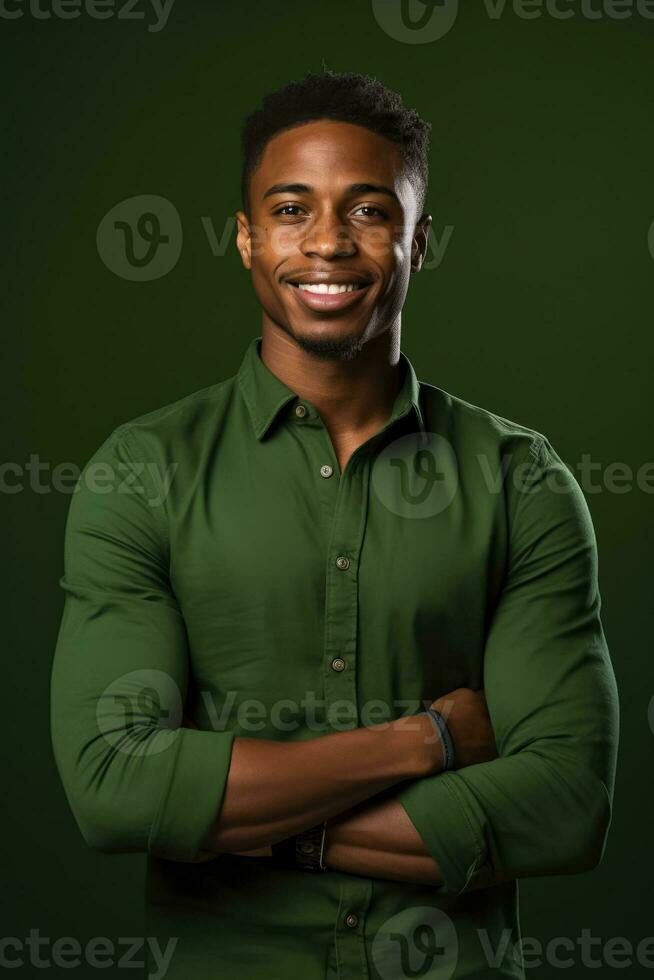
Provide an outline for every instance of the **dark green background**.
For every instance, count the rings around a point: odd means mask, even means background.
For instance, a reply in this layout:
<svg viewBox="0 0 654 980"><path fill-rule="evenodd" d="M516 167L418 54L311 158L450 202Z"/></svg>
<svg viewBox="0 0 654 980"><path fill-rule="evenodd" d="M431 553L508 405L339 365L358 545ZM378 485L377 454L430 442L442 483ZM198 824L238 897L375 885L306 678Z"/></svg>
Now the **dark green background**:
<svg viewBox="0 0 654 980"><path fill-rule="evenodd" d="M4 146L2 266L4 272L3 457L24 467L32 452L49 465L84 462L115 425L235 373L248 340L260 331L260 312L231 234L225 255L213 256L200 218L211 218L219 238L239 204L240 124L265 93L322 66L376 75L433 124L428 204L438 238L447 224L454 229L442 263L414 278L403 316L403 347L422 379L544 433L571 466L585 453L604 466L621 461L635 469L654 458L651 408L653 264L647 233L654 216L653 97L654 20L518 18L509 7L498 21L488 17L482 4L465 0L453 30L432 44L402 44L381 31L367 2L254 2L239 4L177 0L164 30L148 33L146 21L0 18ZM70 494L32 490L26 477L23 492L3 495L5 620L3 878L2 936L26 937L32 927L50 938L140 935L144 856L106 856L87 850L68 809L52 758L48 714L50 669L61 609L62 540ZM652 590L653 494L634 487L626 492L588 494L599 545L603 619L621 694L621 740L613 822L603 864L588 875L521 881L521 931L544 941L589 929L604 942L623 935L635 945L654 932L650 700L654 692ZM153 282L127 282L106 269L95 248L97 223L115 203L139 194L162 194L179 210L185 232L181 258L171 273ZM585 969L577 957L572 972L543 966L527 976L613 976L613 968ZM99 971L81 967L49 975L97 976ZM632 966L630 977L651 976L653 970ZM13 975L40 975L27 966Z"/></svg>

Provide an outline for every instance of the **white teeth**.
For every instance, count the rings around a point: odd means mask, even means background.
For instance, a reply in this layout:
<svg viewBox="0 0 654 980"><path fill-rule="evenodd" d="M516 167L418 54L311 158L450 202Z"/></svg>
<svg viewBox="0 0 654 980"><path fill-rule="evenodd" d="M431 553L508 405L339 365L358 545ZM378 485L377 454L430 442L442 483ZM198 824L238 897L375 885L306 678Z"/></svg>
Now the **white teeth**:
<svg viewBox="0 0 654 980"><path fill-rule="evenodd" d="M334 294L353 291L359 288L354 284L343 284L311 283L298 283L299 289L319 294Z"/></svg>

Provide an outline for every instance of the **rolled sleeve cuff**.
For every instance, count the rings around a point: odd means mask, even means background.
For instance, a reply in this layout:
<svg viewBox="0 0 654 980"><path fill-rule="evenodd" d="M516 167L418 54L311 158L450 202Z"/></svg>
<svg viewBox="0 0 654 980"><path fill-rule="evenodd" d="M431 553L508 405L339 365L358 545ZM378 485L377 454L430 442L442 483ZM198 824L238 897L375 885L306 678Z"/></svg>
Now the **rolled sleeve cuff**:
<svg viewBox="0 0 654 980"><path fill-rule="evenodd" d="M414 781L398 793L397 797L423 840L432 858L438 863L445 881L440 890L447 894L461 894L480 870L486 859L486 848L483 830L484 824L483 814L474 800L468 800L469 793L462 787L456 785L457 773L443 773L438 775Z"/></svg>
<svg viewBox="0 0 654 980"><path fill-rule="evenodd" d="M226 785L235 733L205 731L187 728L180 728L169 782L164 792L149 835L148 852L157 857L189 862L196 857L206 835L219 812Z"/></svg>

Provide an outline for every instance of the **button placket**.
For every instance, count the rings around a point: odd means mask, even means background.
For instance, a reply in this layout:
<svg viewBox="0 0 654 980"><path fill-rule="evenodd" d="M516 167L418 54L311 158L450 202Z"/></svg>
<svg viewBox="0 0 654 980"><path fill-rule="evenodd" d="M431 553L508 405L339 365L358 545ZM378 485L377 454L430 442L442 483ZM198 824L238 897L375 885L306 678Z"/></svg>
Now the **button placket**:
<svg viewBox="0 0 654 980"><path fill-rule="evenodd" d="M369 462L365 460L355 467L346 467L338 483L327 564L325 599L325 626L323 667L325 708L328 723L337 724L337 730L358 727L360 723L357 696L358 571L360 553L366 522L369 475ZM346 702L345 717L342 702Z"/></svg>
<svg viewBox="0 0 654 980"><path fill-rule="evenodd" d="M340 900L335 932L336 956L339 980L355 980L371 975L363 935L372 899L373 885L371 880L367 878L341 875Z"/></svg>
<svg viewBox="0 0 654 980"><path fill-rule="evenodd" d="M302 429L302 438L312 475L312 486L319 505L321 524L325 534L325 547L330 540L339 486L340 476L336 459L327 432L319 416L314 419L303 418L298 424L298 429Z"/></svg>

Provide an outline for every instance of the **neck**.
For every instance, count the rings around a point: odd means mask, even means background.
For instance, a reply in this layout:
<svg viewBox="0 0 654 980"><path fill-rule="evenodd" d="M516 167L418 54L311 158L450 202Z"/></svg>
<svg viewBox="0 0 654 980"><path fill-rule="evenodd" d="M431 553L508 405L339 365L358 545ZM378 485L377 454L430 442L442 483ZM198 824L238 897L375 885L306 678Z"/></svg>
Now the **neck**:
<svg viewBox="0 0 654 980"><path fill-rule="evenodd" d="M292 337L274 324L264 322L262 333L261 358L266 367L294 392L314 405L331 436L337 439L378 430L387 421L401 384L400 369L400 319L394 326L366 343L355 359L343 361L320 358L305 351Z"/></svg>

